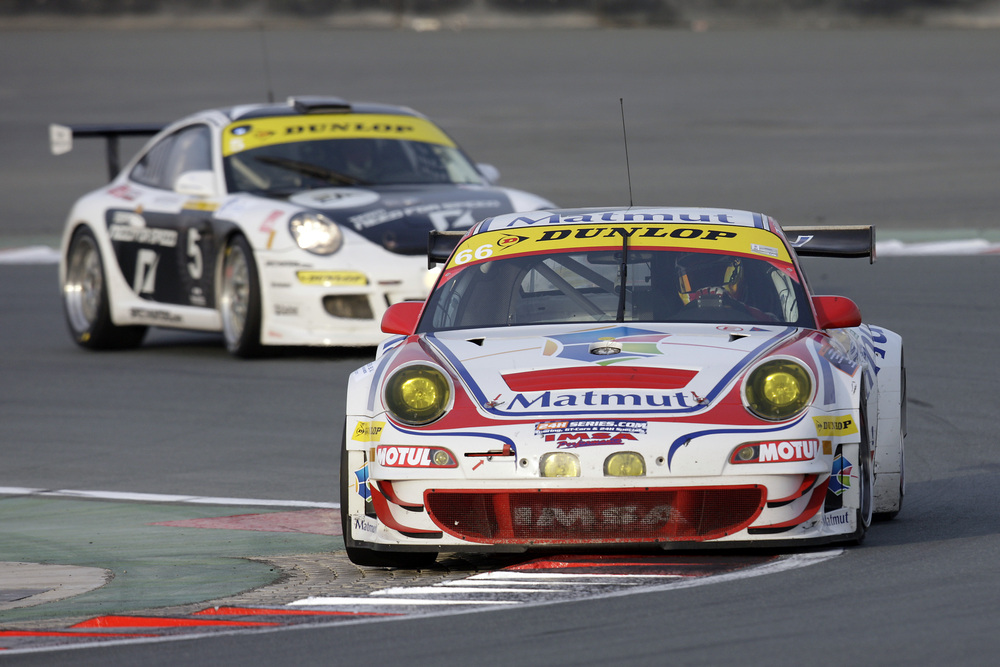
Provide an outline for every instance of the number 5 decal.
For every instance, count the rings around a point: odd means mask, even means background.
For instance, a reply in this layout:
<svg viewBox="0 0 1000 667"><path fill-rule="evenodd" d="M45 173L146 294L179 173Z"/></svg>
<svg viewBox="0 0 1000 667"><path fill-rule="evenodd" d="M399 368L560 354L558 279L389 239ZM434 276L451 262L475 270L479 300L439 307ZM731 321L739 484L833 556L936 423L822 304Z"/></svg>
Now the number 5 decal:
<svg viewBox="0 0 1000 667"><path fill-rule="evenodd" d="M203 255L199 243L201 236L199 231L195 229L189 229L187 239L187 254L189 258L187 266L190 275L193 280L200 280L203 274Z"/></svg>

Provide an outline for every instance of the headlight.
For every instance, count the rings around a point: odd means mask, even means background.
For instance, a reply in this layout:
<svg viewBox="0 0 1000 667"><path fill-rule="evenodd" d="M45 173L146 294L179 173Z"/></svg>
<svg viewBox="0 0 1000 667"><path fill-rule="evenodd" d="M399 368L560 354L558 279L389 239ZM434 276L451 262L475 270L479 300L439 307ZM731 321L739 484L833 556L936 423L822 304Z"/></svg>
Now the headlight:
<svg viewBox="0 0 1000 667"><path fill-rule="evenodd" d="M384 391L384 402L390 414L399 421L411 425L420 425L429 423L441 417L448 407L451 395L451 381L440 369L426 364L415 364L400 368L386 380Z"/></svg>
<svg viewBox="0 0 1000 667"><path fill-rule="evenodd" d="M310 212L302 212L293 216L289 222L289 231L297 244L301 249L320 255L329 255L338 250L342 243L342 234L338 225L322 214Z"/></svg>
<svg viewBox="0 0 1000 667"><path fill-rule="evenodd" d="M813 389L811 377L807 369L797 362L787 359L774 359L761 364L748 375L744 388L744 395L748 409L761 418L774 421L786 420L796 415L806 408L811 399Z"/></svg>

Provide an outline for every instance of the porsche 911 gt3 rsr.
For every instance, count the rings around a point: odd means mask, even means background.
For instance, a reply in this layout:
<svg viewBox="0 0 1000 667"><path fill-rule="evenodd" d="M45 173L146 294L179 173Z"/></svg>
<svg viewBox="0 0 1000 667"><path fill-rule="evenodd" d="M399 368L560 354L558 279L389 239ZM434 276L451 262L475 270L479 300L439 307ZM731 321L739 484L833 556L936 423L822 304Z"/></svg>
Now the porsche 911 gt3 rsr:
<svg viewBox="0 0 1000 667"><path fill-rule="evenodd" d="M377 104L352 104L338 98L297 97L283 104L258 104L201 112L162 128L146 126L52 126L53 152L69 151L73 136L107 136L112 183L81 198L70 212L63 235L60 277L67 322L75 341L88 348L122 348L140 345L148 326L223 332L228 349L237 356L252 356L272 345L346 346L375 345L383 338L377 322L389 304L423 298L433 280L425 261L428 230L466 229L486 216L551 206L550 202L529 193L492 186L498 172L488 165L473 165L451 138L425 117L409 109ZM119 136L157 134L117 175L117 144Z"/></svg>
<svg viewBox="0 0 1000 667"><path fill-rule="evenodd" d="M626 547L682 548L861 541L874 516L891 517L900 510L904 489L905 380L901 337L890 330L862 323L858 308L849 298L811 294L797 255L873 256L872 227L783 229L770 217L743 211L697 208L618 208L544 211L494 216L474 226L450 253L440 248L461 235L438 235L430 256L445 266L427 302L394 304L381 321L390 337L379 347L376 359L350 376L341 467L341 512L348 556L361 565L416 566L432 561L437 552Z"/></svg>

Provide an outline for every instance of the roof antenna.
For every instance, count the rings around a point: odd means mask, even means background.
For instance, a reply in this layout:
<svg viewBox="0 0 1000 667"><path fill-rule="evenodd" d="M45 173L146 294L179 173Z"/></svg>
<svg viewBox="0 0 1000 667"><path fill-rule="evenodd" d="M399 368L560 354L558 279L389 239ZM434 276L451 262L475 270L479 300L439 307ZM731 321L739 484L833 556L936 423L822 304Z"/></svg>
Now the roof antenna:
<svg viewBox="0 0 1000 667"><path fill-rule="evenodd" d="M631 181L629 159L628 152L627 135L625 121L623 98L620 98L621 113L623 130L623 136L625 152L627 176L629 191L629 206L632 207L633 203L632 186Z"/></svg>
<svg viewBox="0 0 1000 667"><path fill-rule="evenodd" d="M266 37L265 27L263 21L259 25L259 33L260 37L264 72L267 91L267 99L269 103L274 103L274 95L272 85L271 74L269 64L269 56Z"/></svg>

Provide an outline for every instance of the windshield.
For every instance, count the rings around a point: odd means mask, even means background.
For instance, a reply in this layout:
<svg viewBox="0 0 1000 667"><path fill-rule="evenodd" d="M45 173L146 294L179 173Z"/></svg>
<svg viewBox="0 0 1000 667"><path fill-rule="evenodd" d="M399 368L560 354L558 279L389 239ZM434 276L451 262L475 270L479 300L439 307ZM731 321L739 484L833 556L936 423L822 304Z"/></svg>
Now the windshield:
<svg viewBox="0 0 1000 667"><path fill-rule="evenodd" d="M259 119L232 124L223 134L224 168L229 191L280 195L310 189L334 186L366 186L412 184L480 184L484 181L475 167L446 135L427 120L419 117L352 114L307 117L295 116Z"/></svg>
<svg viewBox="0 0 1000 667"><path fill-rule="evenodd" d="M768 233L770 246L728 239L725 248L711 248L714 244L691 239L657 239L652 243L641 238L641 226L630 238L609 232L589 240L588 247L557 247L541 252L545 239L558 235L558 229L522 230L492 239L479 239L488 233L468 238L453 256L429 302L420 326L422 331L505 326L590 322L706 322L722 324L784 324L812 326L811 311L805 305L805 291L780 241L768 232L755 229L733 229L733 236L757 238ZM777 257L735 252L731 249L745 245Z"/></svg>

